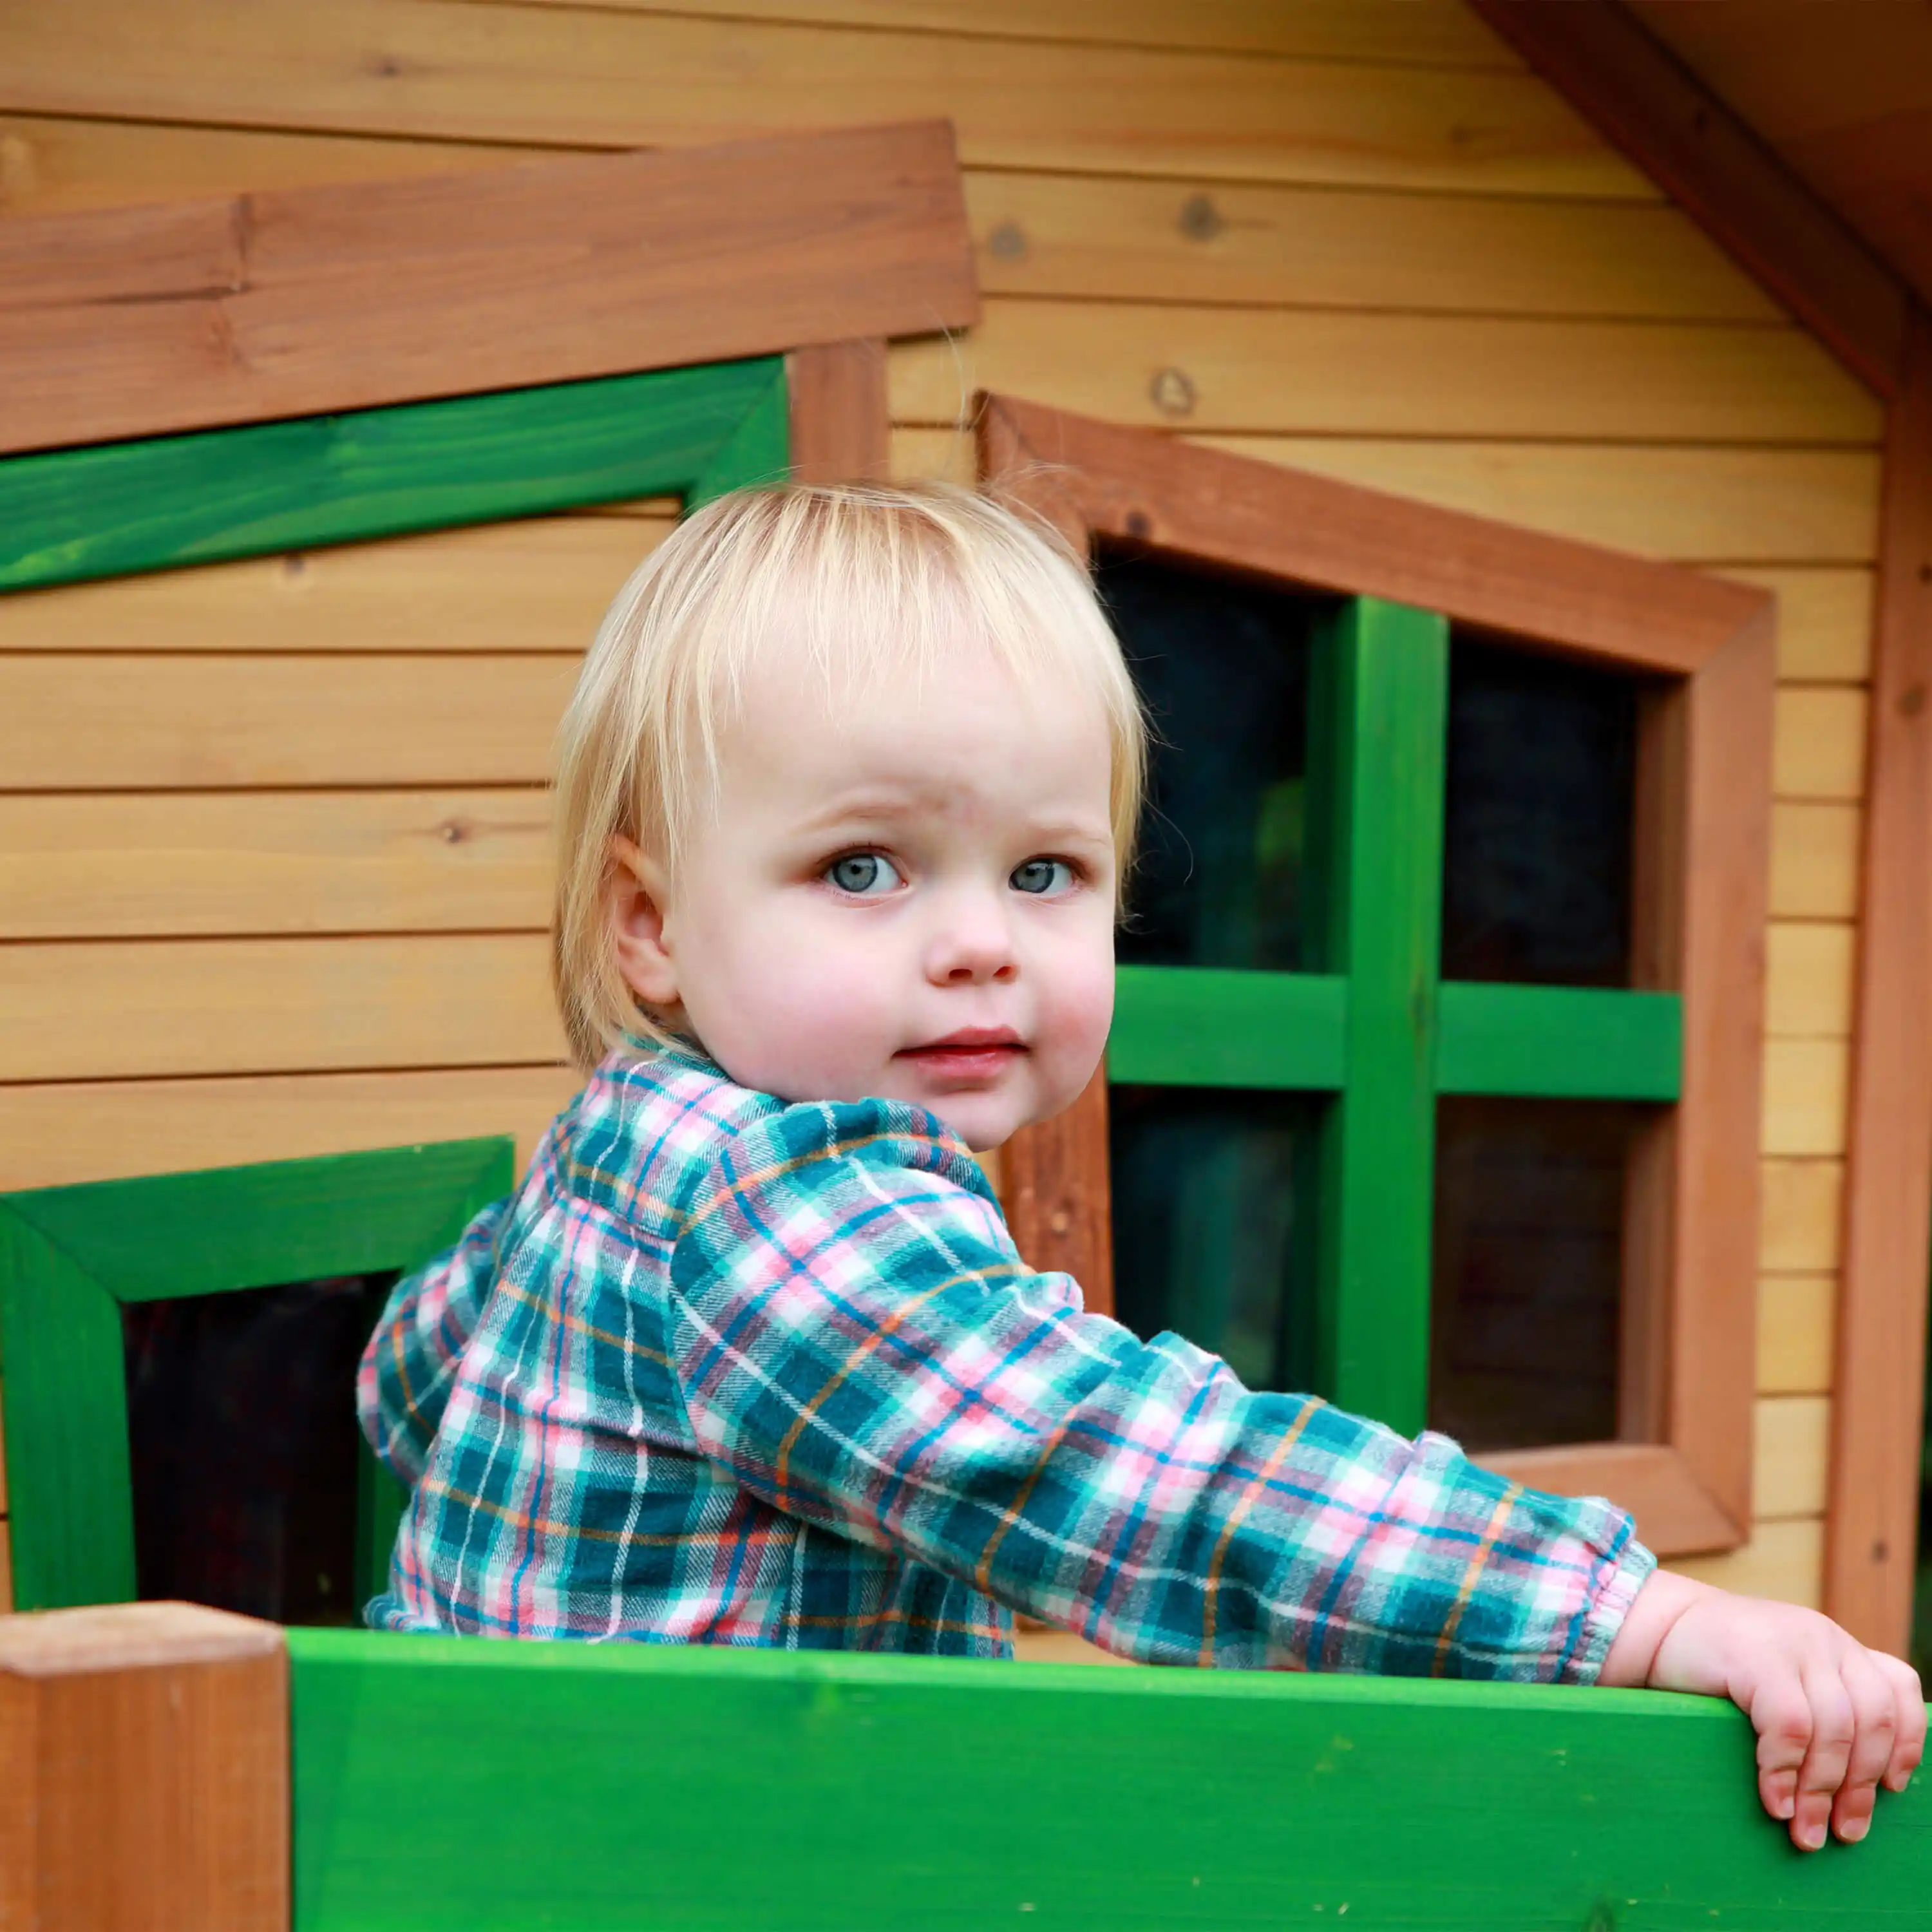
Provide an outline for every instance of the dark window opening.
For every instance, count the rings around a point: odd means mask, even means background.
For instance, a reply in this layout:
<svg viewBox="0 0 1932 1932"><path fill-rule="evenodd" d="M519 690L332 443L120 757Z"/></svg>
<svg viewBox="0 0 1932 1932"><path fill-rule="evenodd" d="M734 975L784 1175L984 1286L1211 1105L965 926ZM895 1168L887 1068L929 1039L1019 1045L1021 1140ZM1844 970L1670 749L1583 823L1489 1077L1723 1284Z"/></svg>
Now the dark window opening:
<svg viewBox="0 0 1932 1932"><path fill-rule="evenodd" d="M1625 1103L1458 1098L1439 1102L1432 1276L1430 1423L1473 1451L1610 1440L1617 1436L1625 1184L1631 1142L1646 1111Z"/></svg>
<svg viewBox="0 0 1932 1932"><path fill-rule="evenodd" d="M1322 1103L1318 1096L1222 1089L1118 1085L1110 1090L1110 1143L1116 1316L1145 1340L1168 1329L1227 1360L1246 1384L1257 1388L1293 1388L1300 1353L1292 1322L1308 1299L1293 1288L1312 1265L1312 1167Z"/></svg>
<svg viewBox="0 0 1932 1932"><path fill-rule="evenodd" d="M1502 646L1457 632L1451 640L1441 973L1447 979L1606 987L1629 986L1637 682L1626 675L1573 661Z"/></svg>
<svg viewBox="0 0 1932 1932"><path fill-rule="evenodd" d="M1305 596L1147 554L1107 550L1100 557L1098 584L1155 730L1148 800L1118 955L1123 964L1296 970L1304 968L1303 876L1309 658L1313 631L1325 606Z"/></svg>
<svg viewBox="0 0 1932 1932"><path fill-rule="evenodd" d="M184 1599L289 1624L355 1623L359 1437L353 1400L356 1364L394 1275L335 1278L124 1306L122 1311L138 1588L140 1598Z"/></svg>

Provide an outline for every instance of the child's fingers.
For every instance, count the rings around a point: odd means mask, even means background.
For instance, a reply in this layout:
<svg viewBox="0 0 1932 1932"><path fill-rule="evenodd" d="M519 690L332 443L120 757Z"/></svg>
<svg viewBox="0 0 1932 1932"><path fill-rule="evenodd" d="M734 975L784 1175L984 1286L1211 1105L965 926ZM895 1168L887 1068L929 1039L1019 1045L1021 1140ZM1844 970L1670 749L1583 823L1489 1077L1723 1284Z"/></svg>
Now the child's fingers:
<svg viewBox="0 0 1932 1932"><path fill-rule="evenodd" d="M1794 1818L1798 1775L1810 1746L1814 1726L1812 1708L1802 1682L1795 1670L1780 1672L1756 1686L1747 1710L1756 1733L1760 1796L1766 1811L1774 1818L1784 1822Z"/></svg>
<svg viewBox="0 0 1932 1932"><path fill-rule="evenodd" d="M1796 1803L1790 1831L1793 1843L1807 1851L1820 1848L1826 1840L1834 1796L1842 1784L1857 1728L1853 1702L1837 1670L1815 1664L1803 1678L1803 1690L1813 1714L1811 1742L1798 1774Z"/></svg>
<svg viewBox="0 0 1932 1932"><path fill-rule="evenodd" d="M1891 1761L1898 1726L1898 1703L1892 1682L1871 1654L1853 1645L1840 1661L1838 1675L1852 1705L1855 1732L1841 1784L1832 1806L1832 1825L1841 1841L1850 1843L1863 1838L1870 1826L1877 1781Z"/></svg>
<svg viewBox="0 0 1932 1932"><path fill-rule="evenodd" d="M1927 1737L1927 1713L1918 1672L1901 1659L1876 1653L1874 1659L1888 1680L1895 1699L1898 1718L1892 1756L1882 1779L1888 1789L1902 1791L1923 1758Z"/></svg>

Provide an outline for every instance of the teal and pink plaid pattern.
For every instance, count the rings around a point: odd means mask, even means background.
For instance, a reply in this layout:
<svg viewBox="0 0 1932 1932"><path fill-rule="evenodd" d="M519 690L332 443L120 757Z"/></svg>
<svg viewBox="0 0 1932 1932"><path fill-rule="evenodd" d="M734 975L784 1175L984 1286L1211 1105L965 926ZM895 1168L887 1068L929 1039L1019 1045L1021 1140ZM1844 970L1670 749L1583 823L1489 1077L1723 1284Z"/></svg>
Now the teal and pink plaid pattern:
<svg viewBox="0 0 1932 1932"><path fill-rule="evenodd" d="M1544 1496L1474 1468L1442 1437L1408 1441L1311 1398L1248 1391L1224 1364L1171 1334L1147 1341L1082 1306L1070 1279L1026 1270L979 1168L933 1116L896 1102L788 1105L737 1088L694 1053L651 1051L608 1059L549 1130L519 1193L484 1210L455 1248L396 1288L362 1362L358 1398L364 1432L412 1495L373 1624L390 1628L530 1636L1010 1655L1014 1609L1149 1662L1578 1682L1591 1679L1653 1560L1612 1505Z"/></svg>

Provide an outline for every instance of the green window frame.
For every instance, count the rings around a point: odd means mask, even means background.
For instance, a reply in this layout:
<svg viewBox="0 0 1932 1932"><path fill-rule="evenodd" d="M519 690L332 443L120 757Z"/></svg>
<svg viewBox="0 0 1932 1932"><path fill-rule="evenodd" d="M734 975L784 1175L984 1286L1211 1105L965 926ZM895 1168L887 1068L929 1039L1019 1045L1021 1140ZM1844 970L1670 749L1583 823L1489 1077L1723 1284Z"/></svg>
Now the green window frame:
<svg viewBox="0 0 1932 1932"><path fill-rule="evenodd" d="M328 1276L412 1269L455 1241L474 1214L514 1186L514 1142L502 1136L0 1195L0 1363L5 1364L4 1422L16 1609L26 1610L130 1600L136 1595L134 1527L121 1310L125 1306ZM385 1573L404 1498L364 1448L357 1520L357 1598L362 1601Z"/></svg>
<svg viewBox="0 0 1932 1932"><path fill-rule="evenodd" d="M1682 1003L1671 992L1587 990L1439 980L1437 974L1447 753L1449 623L1442 616L1363 597L1345 602L1317 638L1311 679L1309 823L1321 974L1148 966L1120 969L1108 1070L1112 1082L1312 1092L1333 1096L1320 1126L1318 1250L1311 1380L1332 1400L1412 1434L1424 1426L1427 1389L1436 1102L1442 1094L1673 1102L1680 1092Z"/></svg>
<svg viewBox="0 0 1932 1932"><path fill-rule="evenodd" d="M787 473L791 435L785 358L772 356L0 459L0 593L530 516L626 499L676 494L688 506ZM512 1142L495 1138L0 1195L0 1340L14 1602L22 1610L126 1600L134 1594L134 1547L120 1306L330 1275L410 1268L454 1240L472 1214L515 1185ZM358 1592L375 1586L392 1545L400 1494L365 1452L358 1507Z"/></svg>
<svg viewBox="0 0 1932 1932"><path fill-rule="evenodd" d="M1713 578L1004 396L981 396L976 422L981 477L1052 524L1078 548L1112 541L1333 598L1311 664L1306 814L1316 972L1123 968L1106 1068L1069 1114L1016 1137L1001 1152L1001 1191L1018 1244L1034 1266L1071 1272L1097 1306L1112 1307L1106 1082L1298 1090L1321 1096L1312 1304L1290 1320L1310 1386L1408 1432L1424 1426L1428 1388L1435 1116L1444 1095L1647 1103L1630 1150L1625 1208L1616 1438L1484 1454L1484 1462L1527 1483L1569 1493L1606 1493L1633 1510L1646 1541L1665 1555L1735 1547L1750 1526L1763 969L1770 812L1774 605L1766 595ZM1442 982L1438 969L1450 626L1637 675L1632 980L1628 991Z"/></svg>

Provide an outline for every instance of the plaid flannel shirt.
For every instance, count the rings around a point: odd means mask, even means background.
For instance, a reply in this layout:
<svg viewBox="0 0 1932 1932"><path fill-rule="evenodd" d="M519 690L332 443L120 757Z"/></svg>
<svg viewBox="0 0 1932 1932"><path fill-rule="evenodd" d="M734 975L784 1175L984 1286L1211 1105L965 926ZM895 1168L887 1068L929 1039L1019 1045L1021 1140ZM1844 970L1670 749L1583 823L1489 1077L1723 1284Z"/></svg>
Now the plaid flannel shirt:
<svg viewBox="0 0 1932 1932"><path fill-rule="evenodd" d="M1149 1662L1333 1669L1526 1680L1591 1679L1653 1560L1616 1508L1543 1495L1472 1467L1444 1438L1405 1438L1310 1397L1248 1391L1225 1364L1170 1334L1147 1341L1082 1306L1070 1279L1024 1268L979 1167L933 1116L898 1102L789 1105L738 1088L694 1053L652 1050L608 1059L548 1132L520 1191L479 1215L456 1248L396 1287L363 1360L358 1395L364 1432L412 1494L373 1623L392 1629L1010 1655L1013 1609Z"/></svg>

